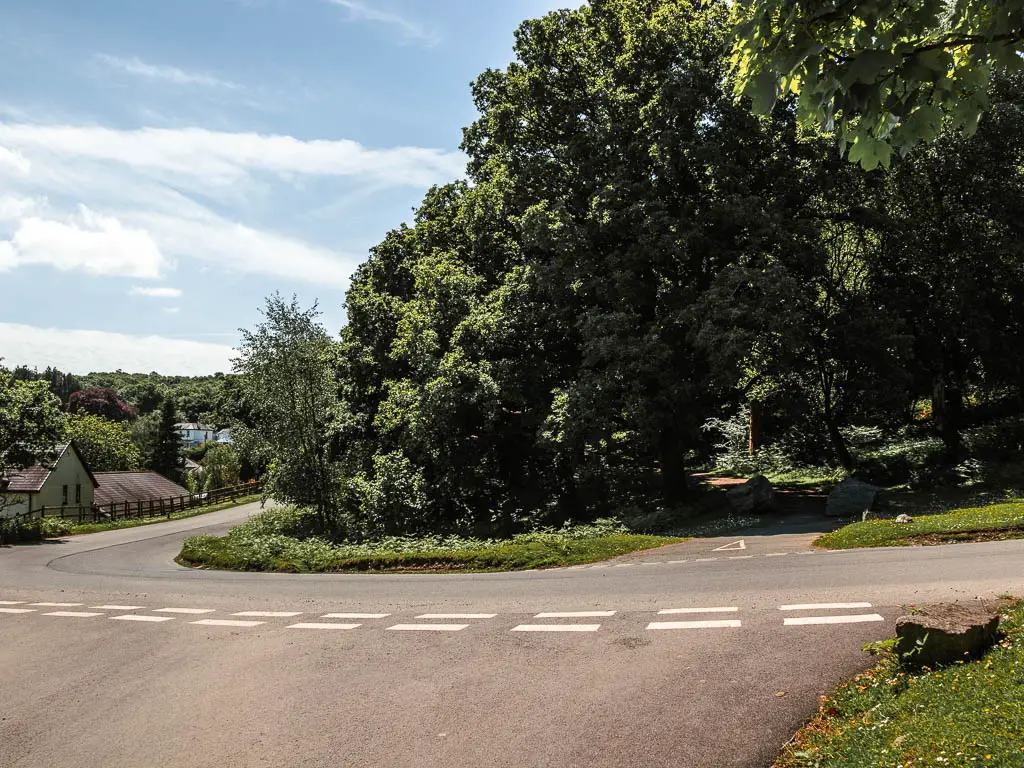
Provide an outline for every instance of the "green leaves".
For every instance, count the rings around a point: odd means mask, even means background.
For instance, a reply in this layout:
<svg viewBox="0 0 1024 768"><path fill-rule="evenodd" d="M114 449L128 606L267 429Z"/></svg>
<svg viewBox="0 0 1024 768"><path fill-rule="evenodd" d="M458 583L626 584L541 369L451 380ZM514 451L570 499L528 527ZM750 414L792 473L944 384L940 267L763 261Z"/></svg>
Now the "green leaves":
<svg viewBox="0 0 1024 768"><path fill-rule="evenodd" d="M870 0L824 7L815 0L742 0L733 5L734 37L732 63L736 94L751 97L756 114L767 114L779 93L772 94L775 84L782 83L785 91L801 94L800 119L807 128L831 130L835 120L842 129L851 160L871 169L886 163L887 154L866 139L867 135L903 153L921 141L934 140L943 118L970 136L987 107L985 96L993 66L1019 68L1024 50L1024 0L967 0L953 4L936 2L894 4L888 0Z"/></svg>

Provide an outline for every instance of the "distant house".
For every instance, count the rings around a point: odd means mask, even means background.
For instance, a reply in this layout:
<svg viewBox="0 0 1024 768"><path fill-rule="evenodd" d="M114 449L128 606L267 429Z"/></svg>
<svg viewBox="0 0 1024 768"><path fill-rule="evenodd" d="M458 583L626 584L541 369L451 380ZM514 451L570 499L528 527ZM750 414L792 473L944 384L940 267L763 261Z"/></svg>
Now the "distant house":
<svg viewBox="0 0 1024 768"><path fill-rule="evenodd" d="M215 430L200 423L179 423L174 426L179 434L183 443L190 447L198 447L214 439L216 433Z"/></svg>
<svg viewBox="0 0 1024 768"><path fill-rule="evenodd" d="M233 444L232 431L230 427L225 429L221 430L215 434L215 439L218 444Z"/></svg>
<svg viewBox="0 0 1024 768"><path fill-rule="evenodd" d="M113 504L144 502L154 500L176 498L189 495L190 491L153 471L134 471L132 472L105 472L95 473L100 485L95 494L95 503L103 507Z"/></svg>
<svg viewBox="0 0 1024 768"><path fill-rule="evenodd" d="M8 517L37 513L42 509L91 507L99 487L97 476L91 471L75 444L71 443L55 448L52 454L35 465L0 478L0 516Z"/></svg>

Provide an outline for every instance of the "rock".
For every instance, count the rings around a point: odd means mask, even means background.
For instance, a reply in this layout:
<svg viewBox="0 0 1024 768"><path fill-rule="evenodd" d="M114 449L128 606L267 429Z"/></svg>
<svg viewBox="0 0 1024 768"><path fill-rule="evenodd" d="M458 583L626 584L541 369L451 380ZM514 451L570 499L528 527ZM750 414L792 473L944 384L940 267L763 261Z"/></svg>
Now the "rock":
<svg viewBox="0 0 1024 768"><path fill-rule="evenodd" d="M826 507L826 514L835 517L862 517L864 513L872 509L883 489L852 477L848 477L839 483L829 495Z"/></svg>
<svg viewBox="0 0 1024 768"><path fill-rule="evenodd" d="M760 511L764 511L772 507L774 495L771 483L763 475L756 475L743 484L730 487L726 490L726 495L734 511L738 514L747 514Z"/></svg>
<svg viewBox="0 0 1024 768"><path fill-rule="evenodd" d="M927 666L933 668L937 666L975 657L994 645L998 638L999 614L979 605L950 604L922 609L919 613L898 618L896 628L898 653L902 656L906 665L914 667Z"/></svg>
<svg viewBox="0 0 1024 768"><path fill-rule="evenodd" d="M901 524L905 524L912 523L914 519L909 515L905 514L901 514L896 517L896 522Z"/></svg>

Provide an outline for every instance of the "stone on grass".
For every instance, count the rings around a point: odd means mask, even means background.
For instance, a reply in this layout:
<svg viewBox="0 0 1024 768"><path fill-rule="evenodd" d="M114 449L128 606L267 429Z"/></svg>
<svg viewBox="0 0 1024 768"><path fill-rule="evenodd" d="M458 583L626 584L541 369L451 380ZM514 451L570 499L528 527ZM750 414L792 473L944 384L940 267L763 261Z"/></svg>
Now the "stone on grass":
<svg viewBox="0 0 1024 768"><path fill-rule="evenodd" d="M730 487L726 490L726 495L734 511L738 514L748 514L767 510L772 507L774 496L772 485L768 479L761 475L756 475L743 484Z"/></svg>
<svg viewBox="0 0 1024 768"><path fill-rule="evenodd" d="M896 517L896 522L901 524L905 524L912 523L914 519L909 515L905 514L901 514Z"/></svg>
<svg viewBox="0 0 1024 768"><path fill-rule="evenodd" d="M848 477L839 483L829 495L826 507L826 514L835 517L862 517L865 512L872 510L883 489L852 477Z"/></svg>
<svg viewBox="0 0 1024 768"><path fill-rule="evenodd" d="M950 604L926 608L915 614L898 618L896 626L897 650L906 665L912 667L934 667L976 657L994 645L998 638L999 615L981 605Z"/></svg>

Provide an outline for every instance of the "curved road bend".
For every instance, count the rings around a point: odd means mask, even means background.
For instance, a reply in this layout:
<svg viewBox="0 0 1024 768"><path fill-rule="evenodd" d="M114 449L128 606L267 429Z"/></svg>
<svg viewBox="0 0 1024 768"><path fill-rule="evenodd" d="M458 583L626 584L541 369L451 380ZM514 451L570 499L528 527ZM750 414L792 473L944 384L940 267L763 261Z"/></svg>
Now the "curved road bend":
<svg viewBox="0 0 1024 768"><path fill-rule="evenodd" d="M0 548L0 766L24 768L233 766L542 767L669 766L676 768L767 766L827 689L869 664L862 643L890 636L903 604L1024 594L1024 541L912 549L810 552L814 533L797 525L681 544L588 567L508 574L452 575L290 575L207 572L183 569L172 562L185 536L225 531L257 509L254 505L186 520L26 547Z"/></svg>

